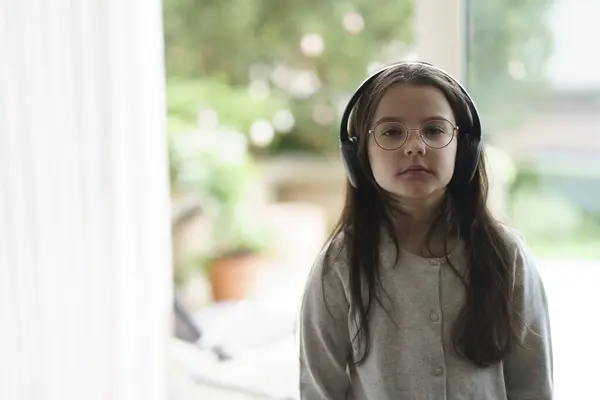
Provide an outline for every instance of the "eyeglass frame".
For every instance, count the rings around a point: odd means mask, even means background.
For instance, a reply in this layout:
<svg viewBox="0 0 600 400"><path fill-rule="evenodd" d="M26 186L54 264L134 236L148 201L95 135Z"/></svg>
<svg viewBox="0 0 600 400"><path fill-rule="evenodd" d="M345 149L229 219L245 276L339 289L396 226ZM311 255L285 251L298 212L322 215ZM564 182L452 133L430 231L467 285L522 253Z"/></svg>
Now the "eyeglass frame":
<svg viewBox="0 0 600 400"><path fill-rule="evenodd" d="M375 136L374 136L374 140L378 147L386 151L395 151L403 147L408 141L411 134L409 133L412 131L419 131L418 137L423 144L429 148L437 150L442 149L448 146L459 133L459 127L455 125L450 121L444 118L431 118L431 119L424 121L419 128L408 128L403 122L397 121L393 121L405 127L407 133L406 137L404 141L400 146L393 149L387 149L381 146L378 142ZM452 128L451 137L448 143L441 147L432 147L424 140L422 131L422 127L426 124L432 121L444 121L448 123ZM372 128L368 130L368 133L373 135L375 134L375 129L381 124L388 123L392 121L381 121L376 123Z"/></svg>

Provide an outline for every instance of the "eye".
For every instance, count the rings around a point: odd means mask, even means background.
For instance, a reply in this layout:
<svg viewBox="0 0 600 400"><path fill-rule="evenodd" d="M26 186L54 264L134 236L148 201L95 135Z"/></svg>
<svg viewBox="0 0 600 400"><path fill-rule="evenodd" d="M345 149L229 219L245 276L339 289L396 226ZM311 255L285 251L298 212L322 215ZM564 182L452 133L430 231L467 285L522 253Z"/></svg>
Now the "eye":
<svg viewBox="0 0 600 400"><path fill-rule="evenodd" d="M436 126L427 126L422 129L423 133L423 134L430 135L442 134L444 133L444 129L440 127Z"/></svg>
<svg viewBox="0 0 600 400"><path fill-rule="evenodd" d="M447 121L443 120L432 120L427 122L422 126L421 131L423 135L431 137L444 135L452 132L453 127L451 123Z"/></svg>
<svg viewBox="0 0 600 400"><path fill-rule="evenodd" d="M375 131L378 137L394 138L401 137L406 135L406 128L404 125L397 123L383 123L376 127Z"/></svg>
<svg viewBox="0 0 600 400"><path fill-rule="evenodd" d="M391 128L381 132L381 136L395 136L402 135L403 133L403 131L399 129L395 128Z"/></svg>

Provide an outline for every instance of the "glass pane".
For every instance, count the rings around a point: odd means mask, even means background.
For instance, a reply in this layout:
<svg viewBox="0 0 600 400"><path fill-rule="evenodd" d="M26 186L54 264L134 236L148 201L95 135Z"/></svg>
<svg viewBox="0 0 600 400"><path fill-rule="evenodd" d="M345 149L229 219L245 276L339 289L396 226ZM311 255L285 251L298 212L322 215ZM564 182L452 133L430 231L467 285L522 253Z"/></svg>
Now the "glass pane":
<svg viewBox="0 0 600 400"><path fill-rule="evenodd" d="M592 386L600 369L595 361L600 355L595 318L597 312L592 304L600 304L600 293L595 286L600 279L600 138L600 60L592 38L600 38L600 3L596 0L548 0L511 2L470 0L467 7L468 15L467 44L468 86L480 109L487 143L495 149L491 153L495 177L507 177L502 194L511 223L522 231L535 255L548 292L554 337L556 393L558 399L586 398L596 390Z"/></svg>

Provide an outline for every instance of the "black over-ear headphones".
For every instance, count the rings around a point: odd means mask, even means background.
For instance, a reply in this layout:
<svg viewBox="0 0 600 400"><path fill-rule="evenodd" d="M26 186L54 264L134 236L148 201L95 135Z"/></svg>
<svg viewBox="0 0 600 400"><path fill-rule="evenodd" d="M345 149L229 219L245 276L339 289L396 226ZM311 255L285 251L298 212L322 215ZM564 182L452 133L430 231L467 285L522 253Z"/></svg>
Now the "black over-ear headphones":
<svg viewBox="0 0 600 400"><path fill-rule="evenodd" d="M354 107L371 83L384 72L401 65L412 64L418 65L435 70L442 73L459 87L467 101L472 120L472 126L467 131L459 130L460 137L458 144L455 171L455 176L466 177L468 182L472 180L476 172L481 152L482 133L479 116L473 100L464 87L451 75L439 68L424 62L400 62L385 67L370 75L358 88L348 103L342 117L340 131L340 146L348 180L353 187L358 187L359 176L364 173L361 168L357 153L358 147L358 137L349 135L348 123ZM468 127L458 127L463 129Z"/></svg>

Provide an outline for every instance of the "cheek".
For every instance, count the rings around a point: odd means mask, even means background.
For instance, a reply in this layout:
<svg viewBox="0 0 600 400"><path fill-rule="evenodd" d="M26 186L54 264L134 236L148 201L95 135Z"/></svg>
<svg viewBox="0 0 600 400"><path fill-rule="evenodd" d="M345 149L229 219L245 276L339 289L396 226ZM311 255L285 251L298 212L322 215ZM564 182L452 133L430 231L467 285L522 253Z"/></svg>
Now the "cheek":
<svg viewBox="0 0 600 400"><path fill-rule="evenodd" d="M381 155L380 153L381 149L376 145L372 139L370 139L367 147L369 159L371 170L376 181L380 184L380 180L379 178L383 169L381 163Z"/></svg>
<svg viewBox="0 0 600 400"><path fill-rule="evenodd" d="M457 151L456 146L448 147L438 154L438 164L441 170L443 176L448 180L452 177L455 167L456 155Z"/></svg>
<svg viewBox="0 0 600 400"><path fill-rule="evenodd" d="M382 150L377 144L370 140L368 147L369 161L373 175L378 184L382 185L394 169L398 160L398 156L397 152Z"/></svg>

